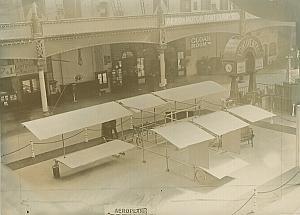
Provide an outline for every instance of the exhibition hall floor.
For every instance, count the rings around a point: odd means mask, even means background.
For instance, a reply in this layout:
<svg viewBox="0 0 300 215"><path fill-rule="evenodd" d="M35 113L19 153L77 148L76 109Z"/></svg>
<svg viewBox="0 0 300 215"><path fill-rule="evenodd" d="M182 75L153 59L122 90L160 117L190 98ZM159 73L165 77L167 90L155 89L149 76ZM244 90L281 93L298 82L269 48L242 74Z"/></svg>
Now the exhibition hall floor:
<svg viewBox="0 0 300 215"><path fill-rule="evenodd" d="M300 204L296 199L300 197L300 174L295 174L300 170L295 168L296 160L295 150L296 146L294 135L258 127L254 127L254 148L243 142L240 154L229 154L245 161L249 164L220 180L208 175L206 179L200 175L195 180L193 176L193 170L170 161L170 172L167 172L164 158L149 152L145 152L146 163L142 163L142 150L135 148L119 158L71 176L59 179L54 178L52 172L53 159L14 171L9 170L3 166L2 177L3 198L2 203L3 214L60 214L64 215L69 214L104 214L105 209L109 208L132 207L144 207L148 208L148 214L175 215L179 214L208 215L220 214L224 215L239 214L247 214L256 209L256 214L272 215L287 214L299 214ZM210 159L216 162L220 157L230 155L226 152L210 150ZM157 152L164 153L164 145L162 144L152 149ZM258 193L257 197L247 201L253 194L256 188ZM176 156L184 156L184 152L178 152ZM276 189L274 192L259 193ZM246 202L248 202L243 208L236 213ZM278 189L282 184L286 184Z"/></svg>

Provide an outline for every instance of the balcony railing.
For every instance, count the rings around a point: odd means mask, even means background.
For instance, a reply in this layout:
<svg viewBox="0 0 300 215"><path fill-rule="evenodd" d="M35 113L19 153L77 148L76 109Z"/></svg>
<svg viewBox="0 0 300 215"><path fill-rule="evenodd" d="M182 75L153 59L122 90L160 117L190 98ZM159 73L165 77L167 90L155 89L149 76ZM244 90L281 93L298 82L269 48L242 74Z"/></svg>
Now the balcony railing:
<svg viewBox="0 0 300 215"><path fill-rule="evenodd" d="M42 21L43 35L46 37L63 35L80 34L98 32L103 32L118 31L129 30L146 29L157 28L157 16L130 16L126 17L118 17L96 18L74 19L68 19L53 21Z"/></svg>
<svg viewBox="0 0 300 215"><path fill-rule="evenodd" d="M78 18L47 21L41 21L41 26L44 37L54 37L68 35L75 35L91 33L111 32L118 31L152 29L159 28L158 19L157 15L147 15L145 16L128 16L112 17L90 18ZM212 11L208 12L182 13L164 14L164 26L169 27L185 25L202 24L208 23L225 22L236 21L240 19L240 15L239 11ZM6 24L0 24L0 41L9 40L20 40L32 38L32 22L22 22L24 23ZM252 19L256 17L248 15L245 19Z"/></svg>

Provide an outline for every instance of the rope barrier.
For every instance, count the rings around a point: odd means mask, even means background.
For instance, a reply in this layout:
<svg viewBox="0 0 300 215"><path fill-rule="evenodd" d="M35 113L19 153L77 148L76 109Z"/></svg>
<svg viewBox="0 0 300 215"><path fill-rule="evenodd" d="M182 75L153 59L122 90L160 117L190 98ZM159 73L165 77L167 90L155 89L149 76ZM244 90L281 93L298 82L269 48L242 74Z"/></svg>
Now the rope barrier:
<svg viewBox="0 0 300 215"><path fill-rule="evenodd" d="M91 129L87 129L90 131L99 132L101 130Z"/></svg>
<svg viewBox="0 0 300 215"><path fill-rule="evenodd" d="M51 144L60 142L63 140L59 140L55 141L43 142L34 142L34 144L38 145ZM64 141L72 138L80 134L86 130L83 130L69 137L64 138Z"/></svg>
<svg viewBox="0 0 300 215"><path fill-rule="evenodd" d="M132 119L130 118L127 119L123 121L122 120L122 124L121 122L115 125L117 126L121 126L123 123L123 125L130 120Z"/></svg>
<svg viewBox="0 0 300 215"><path fill-rule="evenodd" d="M149 116L147 117L142 117L144 118L140 117L134 117L132 118L138 120L143 119L148 119L153 118L153 116Z"/></svg>
<svg viewBox="0 0 300 215"><path fill-rule="evenodd" d="M264 194L273 192L285 186L286 185L296 177L300 172L299 170L296 174L295 174L288 180L284 183L278 187L274 189L266 191L258 191L257 194ZM240 208L233 213L231 214L234 215L239 212L242 208L246 206L251 199L255 196L255 192ZM300 184L296 184L296 186L300 185Z"/></svg>
<svg viewBox="0 0 300 215"><path fill-rule="evenodd" d="M296 123L296 121L290 120L280 116L280 119L284 120L288 122Z"/></svg>
<svg viewBox="0 0 300 215"><path fill-rule="evenodd" d="M1 157L4 157L15 153L24 149L24 148L28 148L26 147L31 146L31 144L28 144L14 151L1 155Z"/></svg>
<svg viewBox="0 0 300 215"><path fill-rule="evenodd" d="M253 193L247 201L237 210L233 213L231 214L234 215L244 208L250 201L255 195L255 193Z"/></svg>
<svg viewBox="0 0 300 215"><path fill-rule="evenodd" d="M205 100L199 100L205 102L206 103L220 107L224 108L222 107L225 107L223 105L212 102Z"/></svg>
<svg viewBox="0 0 300 215"><path fill-rule="evenodd" d="M274 189L267 191L259 191L258 194L264 194L273 192L285 186L286 185L296 177L300 172L299 170L297 173L292 176L294 177L292 177L287 181L278 187Z"/></svg>

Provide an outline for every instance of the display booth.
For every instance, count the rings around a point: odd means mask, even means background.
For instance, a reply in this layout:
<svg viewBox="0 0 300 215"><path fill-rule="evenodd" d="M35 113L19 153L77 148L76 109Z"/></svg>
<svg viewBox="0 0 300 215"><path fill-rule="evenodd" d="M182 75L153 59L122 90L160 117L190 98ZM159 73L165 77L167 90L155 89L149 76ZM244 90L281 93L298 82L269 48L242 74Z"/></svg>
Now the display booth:
<svg viewBox="0 0 300 215"><path fill-rule="evenodd" d="M263 69L263 62L264 52L263 47L259 39L251 35L244 36L236 35L231 38L227 43L224 49L223 58L222 60L223 62L225 72L231 77L231 83L230 98L236 101L239 99L238 88L238 78L241 78L246 75L249 75L249 79L248 94L254 98L254 94L256 91L256 72L261 69Z"/></svg>
<svg viewBox="0 0 300 215"><path fill-rule="evenodd" d="M178 122L174 122L152 129L156 133L163 137L166 141L165 142L165 154L160 156L164 156L166 161L166 170L170 172L169 162L174 162L179 163L191 168L196 171L196 168L200 168L203 167L208 168L209 166L208 141L215 139L215 137L197 126L189 122L180 121ZM188 158L187 160L176 158L175 154L178 154L179 149L179 153L185 149L189 150L188 151ZM170 147L169 144L175 145L175 150Z"/></svg>
<svg viewBox="0 0 300 215"><path fill-rule="evenodd" d="M212 151L209 146L216 138L215 136L207 132L203 129L191 122L182 121L178 121L153 129L156 133L162 136L166 140L165 145L165 154L160 156L165 156L167 171L170 171L170 166L173 166L173 171L176 171L176 164L183 166L183 170L177 170L178 173L182 174L189 173L185 176L190 178L199 182L199 171L206 181L208 175L219 180L248 165L248 163L239 158L224 154L220 155ZM172 148L169 144L176 147ZM191 178L191 171L193 173Z"/></svg>
<svg viewBox="0 0 300 215"><path fill-rule="evenodd" d="M110 91L110 82L109 84L110 80L109 77L108 73L109 74L107 70L103 71L97 72L95 72L95 76L97 83L98 92L100 96L105 93L111 92Z"/></svg>

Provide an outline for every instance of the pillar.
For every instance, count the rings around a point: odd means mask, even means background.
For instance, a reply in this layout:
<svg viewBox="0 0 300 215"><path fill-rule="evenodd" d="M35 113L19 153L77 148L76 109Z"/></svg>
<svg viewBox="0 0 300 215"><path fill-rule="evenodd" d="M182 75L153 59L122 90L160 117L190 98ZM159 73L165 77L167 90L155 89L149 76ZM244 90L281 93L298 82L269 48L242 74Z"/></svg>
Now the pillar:
<svg viewBox="0 0 300 215"><path fill-rule="evenodd" d="M299 167L300 165L300 161L299 157L300 153L300 105L297 105L296 110L296 116L297 120L296 125L296 166Z"/></svg>
<svg viewBox="0 0 300 215"><path fill-rule="evenodd" d="M48 113L49 109L48 108L47 96L45 80L44 73L44 68L45 60L43 59L39 59L38 62L38 69L39 79L40 91L41 95L42 109L44 113Z"/></svg>
<svg viewBox="0 0 300 215"><path fill-rule="evenodd" d="M256 80L256 72L255 70L253 71L249 74L249 85L248 92L251 93L256 92L257 87Z"/></svg>
<svg viewBox="0 0 300 215"><path fill-rule="evenodd" d="M238 97L238 84L237 80L238 76L233 75L232 77L231 75L231 84L230 95L230 99L234 100L236 101Z"/></svg>
<svg viewBox="0 0 300 215"><path fill-rule="evenodd" d="M244 35L246 31L246 24L245 17L246 15L244 10L240 10L240 16L239 27L239 31L240 35Z"/></svg>
<svg viewBox="0 0 300 215"><path fill-rule="evenodd" d="M31 17L32 25L32 29L33 37L35 40L37 59L37 65L39 77L40 92L41 94L42 109L45 114L49 113L48 112L47 94L46 89L45 78L44 74L46 62L45 46L44 41L42 38L42 32L41 23L38 16L37 8L37 4L34 2L32 5L32 19Z"/></svg>
<svg viewBox="0 0 300 215"><path fill-rule="evenodd" d="M291 81L291 74L292 62L292 58L293 58L291 54L290 53L287 57L288 61L287 67L286 78L286 82L290 83Z"/></svg>
<svg viewBox="0 0 300 215"><path fill-rule="evenodd" d="M165 56L165 52L166 46L162 45L160 45L159 49L159 53L160 69L160 87L165 87L167 84L166 73Z"/></svg>

